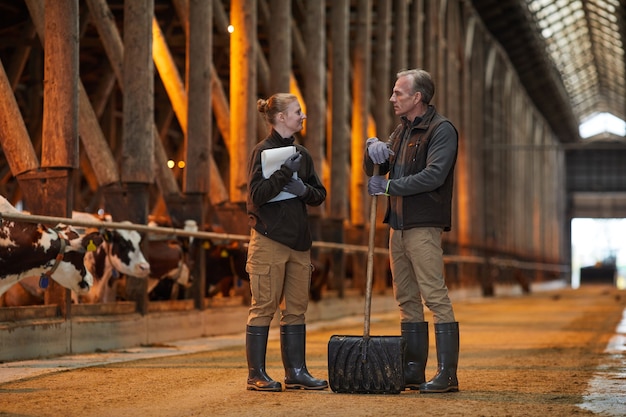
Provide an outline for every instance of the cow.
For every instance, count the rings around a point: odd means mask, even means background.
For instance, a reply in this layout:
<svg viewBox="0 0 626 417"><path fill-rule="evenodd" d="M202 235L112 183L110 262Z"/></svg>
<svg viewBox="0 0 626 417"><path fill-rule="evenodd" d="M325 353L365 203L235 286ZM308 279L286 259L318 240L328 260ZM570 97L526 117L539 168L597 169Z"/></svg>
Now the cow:
<svg viewBox="0 0 626 417"><path fill-rule="evenodd" d="M0 296L0 306L11 307L24 306L41 305L45 304L45 289L39 285L40 277L36 276L30 276L22 279L11 287Z"/></svg>
<svg viewBox="0 0 626 417"><path fill-rule="evenodd" d="M2 219L0 230L0 295L25 277L34 276L39 277L40 287L46 288L51 277L59 284L79 294L83 294L89 291L93 285L93 276L86 268L84 260L88 246L91 247L99 242L99 235L92 233L82 236L72 226L58 224L55 228L39 223ZM0 196L0 213L21 213L10 204L4 197Z"/></svg>
<svg viewBox="0 0 626 417"><path fill-rule="evenodd" d="M100 302L105 303L117 301L117 287L120 275L128 275L140 278L146 278L150 273L150 266L140 248L141 236L137 231L107 228L106 223L110 220L88 213L74 211L71 219L103 223L99 230L103 238L101 244L97 246L96 250L88 253L85 257L85 265L94 277L94 285L88 294L78 296L75 301L85 303L95 303ZM130 222L122 222L130 225Z"/></svg>
<svg viewBox="0 0 626 417"><path fill-rule="evenodd" d="M228 243L216 243L208 239L203 241L202 245L204 249L205 261L206 296L211 297L218 295L225 297L231 296L231 291L236 291L240 287L248 287L249 277L246 271L247 249L247 244L243 244L237 241ZM243 291L244 303L249 302L249 291Z"/></svg>
<svg viewBox="0 0 626 417"><path fill-rule="evenodd" d="M189 288L191 284L191 279L187 247L178 239L152 239L148 240L148 258L150 262L151 268L148 284L148 294L151 301L178 299L184 298L185 295L183 290Z"/></svg>
<svg viewBox="0 0 626 417"><path fill-rule="evenodd" d="M310 300L317 302L322 299L323 290L327 287L331 270L331 256L325 256L323 260L312 259L312 268L310 288L309 292Z"/></svg>

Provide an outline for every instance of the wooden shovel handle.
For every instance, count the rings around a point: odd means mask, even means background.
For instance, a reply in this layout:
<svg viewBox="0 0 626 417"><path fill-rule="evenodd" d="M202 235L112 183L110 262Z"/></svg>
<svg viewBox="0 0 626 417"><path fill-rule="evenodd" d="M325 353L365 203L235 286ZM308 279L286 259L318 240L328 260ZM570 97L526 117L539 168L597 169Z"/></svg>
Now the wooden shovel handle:
<svg viewBox="0 0 626 417"><path fill-rule="evenodd" d="M370 335L370 326L371 304L373 280L374 243L375 231L376 226L377 196L373 195L371 198L371 204L369 224L369 233L367 257L366 278L365 308L364 317L364 338L367 339ZM374 165L373 175L379 175L379 164Z"/></svg>

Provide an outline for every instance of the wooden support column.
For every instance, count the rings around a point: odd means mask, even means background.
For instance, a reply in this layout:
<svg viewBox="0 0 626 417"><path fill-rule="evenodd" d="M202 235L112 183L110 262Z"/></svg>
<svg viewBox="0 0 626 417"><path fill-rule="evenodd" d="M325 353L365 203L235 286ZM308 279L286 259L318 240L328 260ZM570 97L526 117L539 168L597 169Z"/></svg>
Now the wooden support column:
<svg viewBox="0 0 626 417"><path fill-rule="evenodd" d="M231 36L231 45L230 62L231 66L230 81L230 97L231 117L230 131L231 135L230 149L238 149L238 152L231 154L230 165L230 196L232 202L245 202L247 197L247 165L250 152L257 141L256 132L258 112L256 108L256 95L252 93L257 91L256 86L256 50L255 46L257 37L257 0L231 0L231 23L235 29Z"/></svg>
<svg viewBox="0 0 626 417"><path fill-rule="evenodd" d="M409 24L408 20L409 16L409 2L406 0L393 0L393 37L392 66L390 74L390 84L392 87L396 79L395 75L399 70L407 69L408 61L408 46Z"/></svg>
<svg viewBox="0 0 626 417"><path fill-rule="evenodd" d="M124 58L124 46L111 12L105 0L86 0L98 32L111 66L115 74L120 89L124 92L124 78L123 74ZM156 126L152 125L152 136L154 144L154 159L156 163L156 180L163 196L179 195L180 191L177 183L171 171L166 165L167 157L159 136ZM108 201L113 201L112 207L107 207L107 211L115 210L123 204L118 203L114 200L124 195L118 184L104 190L109 196Z"/></svg>
<svg viewBox="0 0 626 417"><path fill-rule="evenodd" d="M350 223L354 226L364 226L369 216L369 205L370 197L366 191L367 186L362 166L363 162L365 142L368 136L369 102L369 94L371 82L370 58L371 54L371 0L358 0L355 27L355 40L358 47L352 48L352 114L351 155L351 165L350 188L351 192L350 205Z"/></svg>
<svg viewBox="0 0 626 417"><path fill-rule="evenodd" d="M147 223L148 215L148 185L154 181L154 141L153 137L154 121L153 115L154 99L152 48L152 23L154 12L154 2L150 0L133 0L124 2L124 46L123 75L124 79L123 128L121 172L122 188L128 198L126 218L119 219L141 224ZM148 306L147 280L128 276L127 291L129 298L137 302L137 310L146 315Z"/></svg>
<svg viewBox="0 0 626 417"><path fill-rule="evenodd" d="M269 64L271 81L269 95L289 91L291 70L292 69L291 60L292 49L291 46L291 18L291 0L270 0L270 27L273 29L269 31Z"/></svg>
<svg viewBox="0 0 626 417"><path fill-rule="evenodd" d="M42 168L64 169L69 171L78 167L78 91L77 87L78 75L78 0L63 0L59 1L45 0L44 78L44 112L42 134L42 153L41 162ZM61 195L66 199L66 206L71 206L71 188ZM66 214L71 213L71 207Z"/></svg>
<svg viewBox="0 0 626 417"><path fill-rule="evenodd" d="M189 21L187 25L187 88L188 109L194 109L187 113L188 127L187 135L185 136L186 164L183 186L184 193L206 193L210 191L209 174L209 162L212 150L211 141L212 124L211 93L212 37L212 4L203 0L189 0Z"/></svg>
<svg viewBox="0 0 626 417"><path fill-rule="evenodd" d="M330 166L330 185L327 200L328 214L325 240L341 243L345 242L343 224L348 217L348 197L346 191L349 185L347 172L350 138L347 128L349 98L348 87L350 62L349 61L349 0L337 0L332 3L331 10L331 37L332 41L330 45L331 99L330 103L331 111L331 136L327 156ZM333 262L333 275L334 279L333 287L337 289L340 297L343 297L343 283L345 276L345 260L342 252L335 250Z"/></svg>
<svg viewBox="0 0 626 417"><path fill-rule="evenodd" d="M189 19L186 26L187 38L187 87L188 109L194 109L187 114L188 128L185 138L185 155L186 165L183 177L183 190L185 194L185 219L194 219L200 228L205 224L205 219L203 207L204 198L210 191L210 163L212 152L211 136L212 130L211 85L212 43L212 3L204 0L189 0ZM206 291L206 270L204 249L196 238L190 248L194 260L193 281L193 291L196 309L204 309L204 295Z"/></svg>
<svg viewBox="0 0 626 417"><path fill-rule="evenodd" d="M19 177L20 185L24 192L25 207L34 214L67 217L71 214L73 202L73 174L79 163L78 152L78 20L78 0L65 0L61 1L45 0L44 31L44 93L43 106L41 171L28 173ZM45 294L45 304L58 304L62 316L68 317L70 313L70 300L69 291L52 280Z"/></svg>
<svg viewBox="0 0 626 417"><path fill-rule="evenodd" d="M376 126L376 135L382 140L386 140L392 130L392 122L390 110L393 110L389 100L394 81L388 84L389 76L392 71L391 68L391 3L387 0L376 0L376 18L374 22L376 35L375 37L376 41L373 49L376 58L372 64L373 72L373 78L380 81L373 85L373 104L371 107ZM398 71L394 68L392 76Z"/></svg>
<svg viewBox="0 0 626 417"><path fill-rule="evenodd" d="M350 217L352 228L349 243L367 245L367 224L371 207L371 197L367 192L367 179L362 167L366 139L370 136L368 130L370 111L370 99L369 95L371 83L371 52L372 0L358 0L356 14L355 33L357 48L352 48L352 84L353 98L352 119L351 174L350 188L351 192L350 207L351 213ZM365 288L366 264L366 254L355 254L353 285L358 288ZM374 288L380 290L386 287L385 277L386 273L385 268L380 268L387 264L379 259L374 272ZM389 108L388 100L384 100L378 107ZM378 244L386 234L378 233ZM368 226L376 228L377 222ZM377 58L377 62L382 60L382 56Z"/></svg>
<svg viewBox="0 0 626 417"><path fill-rule="evenodd" d="M304 73L304 100L307 105L307 112L305 145L311 154L316 171L324 183L329 183L324 181L325 161L324 151L326 139L326 101L325 97L326 87L326 30L325 2L309 1L305 3L307 17L304 29L306 44L301 49L306 50L309 55L307 65L303 65ZM313 240L322 240L322 219L325 213L326 203L322 205L308 208L311 219L311 227ZM317 257L317 251L313 251L312 256ZM293 36L297 34L292 27Z"/></svg>
<svg viewBox="0 0 626 417"><path fill-rule="evenodd" d="M423 68L424 62L425 35L424 34L425 27L424 2L426 0L414 0L410 6L409 17L409 21L411 23L408 28L409 35L408 36L408 68Z"/></svg>
<svg viewBox="0 0 626 417"><path fill-rule="evenodd" d="M154 88L152 52L152 40L153 2L149 0L125 1L124 8L124 45L123 74L124 82L123 99L123 154L121 166L121 177L123 183L149 184L153 182L153 161L154 147L152 137L152 131L154 124L153 112L154 106ZM139 223L144 223L147 218L147 212L142 213L129 213L132 217L136 217Z"/></svg>
<svg viewBox="0 0 626 417"><path fill-rule="evenodd" d="M96 174L100 185L105 186L119 181L119 177L116 164L107 142L103 134L86 92L79 78L77 81L79 98L78 100L79 114L78 131L85 150L88 156ZM45 42L44 21L44 4L43 0L25 0L33 22L42 44Z"/></svg>
<svg viewBox="0 0 626 417"><path fill-rule="evenodd" d="M215 162L211 151L209 158L210 168L209 179L209 199L215 210L221 224L230 231L244 234L248 232L247 222L241 220L246 216L245 209L242 205L230 205L228 191L225 186L220 173ZM230 130L230 107L223 85L211 60L209 64L210 70L210 100L211 110L216 121L217 127L231 155L240 151L236 148L231 149ZM218 30L226 33L227 27L229 23L222 4L218 2L212 2L211 12ZM189 22L188 0L173 0L176 12L181 22ZM209 140L213 143L213 139L209 136Z"/></svg>

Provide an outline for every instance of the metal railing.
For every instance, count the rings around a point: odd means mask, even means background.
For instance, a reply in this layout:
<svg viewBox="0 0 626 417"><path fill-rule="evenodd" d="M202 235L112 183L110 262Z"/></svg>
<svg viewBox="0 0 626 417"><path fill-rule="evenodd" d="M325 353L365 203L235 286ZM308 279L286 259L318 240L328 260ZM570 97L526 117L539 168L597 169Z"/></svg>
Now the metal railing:
<svg viewBox="0 0 626 417"><path fill-rule="evenodd" d="M249 235L234 234L202 231L194 231L171 227L142 225L128 222L90 221L67 218L8 212L0 212L0 219L48 224L48 225L60 223L75 226L94 228L100 228L105 227L111 229L133 230L149 234L155 234L205 239L218 239L230 241L249 241ZM490 256L468 255L444 255L444 263L457 263L490 264L494 266L562 273L567 273L571 271L570 265L522 261L513 259ZM313 247L322 249L335 250L340 250L346 253L366 253L369 248L365 245L360 245L320 241L313 241ZM388 248L376 247L373 253L383 255L388 255Z"/></svg>

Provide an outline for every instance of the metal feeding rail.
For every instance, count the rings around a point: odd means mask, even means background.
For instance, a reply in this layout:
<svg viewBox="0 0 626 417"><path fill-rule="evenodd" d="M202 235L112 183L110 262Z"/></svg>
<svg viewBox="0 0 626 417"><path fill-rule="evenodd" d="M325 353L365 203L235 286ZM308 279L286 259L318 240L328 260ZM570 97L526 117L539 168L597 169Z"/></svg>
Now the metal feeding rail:
<svg viewBox="0 0 626 417"><path fill-rule="evenodd" d="M90 221L59 217L46 216L8 212L0 212L0 219L49 224L66 224L74 226L100 228L104 227L112 229L133 230L149 234L157 234L199 238L244 241L250 240L248 235L233 234L202 231L194 231L170 227L142 225L128 222L116 222ZM571 270L569 265L528 262L502 258L471 255L444 255L444 262L451 263L469 263L482 264L487 262L496 266L533 270L540 270L554 272L567 273ZM313 246L317 248L336 250L341 250L347 253L367 253L368 247L364 245L358 245L319 241L314 241ZM374 249L374 254L388 255L388 249L379 247Z"/></svg>

